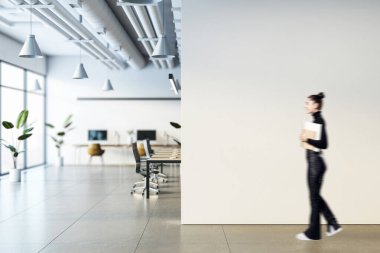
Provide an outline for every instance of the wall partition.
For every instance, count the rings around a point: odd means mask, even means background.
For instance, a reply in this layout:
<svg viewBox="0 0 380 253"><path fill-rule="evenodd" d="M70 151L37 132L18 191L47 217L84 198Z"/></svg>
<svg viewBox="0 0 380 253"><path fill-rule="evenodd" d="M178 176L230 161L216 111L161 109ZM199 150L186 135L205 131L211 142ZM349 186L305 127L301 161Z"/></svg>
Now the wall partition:
<svg viewBox="0 0 380 253"><path fill-rule="evenodd" d="M25 150L25 152L19 155L18 166L24 169L44 164L45 162L45 138L43 125L45 121L45 78L44 76L5 62L0 62L0 121L5 121L15 122L21 110L27 108L29 111L28 125L34 126L33 136L23 143L19 150ZM6 174L12 166L12 156L8 149L3 145L0 146L0 175ZM17 137L12 132L1 127L0 132L0 139L3 139L12 144ZM36 80L40 84L41 90L35 90L35 84Z"/></svg>
<svg viewBox="0 0 380 253"><path fill-rule="evenodd" d="M324 91L326 95L323 111L329 139L329 148L323 153L327 166L322 189L322 194L342 224L380 224L380 201L378 201L380 170L379 145L380 113L380 49L380 1L367 0L355 1L331 0L308 1L290 0L238 0L234 1L202 0L185 1L182 13L183 22L182 75L182 130L181 198L182 224L307 224L310 210L305 151L300 145L299 136L305 120L313 119L304 113L304 101L308 95Z"/></svg>

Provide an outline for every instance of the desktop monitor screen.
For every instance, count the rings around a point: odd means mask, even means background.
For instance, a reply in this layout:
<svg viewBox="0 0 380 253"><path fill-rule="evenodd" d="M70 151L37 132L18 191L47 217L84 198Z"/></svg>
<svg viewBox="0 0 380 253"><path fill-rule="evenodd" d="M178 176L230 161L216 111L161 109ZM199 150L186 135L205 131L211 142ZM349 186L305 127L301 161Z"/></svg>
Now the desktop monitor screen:
<svg viewBox="0 0 380 253"><path fill-rule="evenodd" d="M147 139L152 140L156 140L156 130L137 130L137 140L143 140Z"/></svg>
<svg viewBox="0 0 380 253"><path fill-rule="evenodd" d="M88 130L88 140L91 141L95 140L100 141L106 141L107 139L107 130Z"/></svg>

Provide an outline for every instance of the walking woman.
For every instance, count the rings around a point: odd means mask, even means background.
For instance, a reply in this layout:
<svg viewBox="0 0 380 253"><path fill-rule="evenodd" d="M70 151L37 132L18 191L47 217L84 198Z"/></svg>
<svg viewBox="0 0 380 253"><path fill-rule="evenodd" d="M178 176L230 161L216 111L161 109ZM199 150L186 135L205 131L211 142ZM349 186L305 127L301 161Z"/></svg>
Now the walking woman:
<svg viewBox="0 0 380 253"><path fill-rule="evenodd" d="M326 166L322 156L322 151L318 151L318 152L307 149L306 154L308 169L307 175L310 198L311 206L311 211L309 227L302 233L296 235L296 238L300 240L317 240L321 239L320 213L324 216L327 222L327 236L332 236L343 230L325 201L320 194L324 174L326 170ZM305 102L305 108L307 113L313 115L313 123L322 124L321 140L308 139L303 132L300 137L301 141L309 144L321 150L328 148L328 142L325 122L321 114L321 110L323 105L324 94L322 92L316 95L310 95Z"/></svg>

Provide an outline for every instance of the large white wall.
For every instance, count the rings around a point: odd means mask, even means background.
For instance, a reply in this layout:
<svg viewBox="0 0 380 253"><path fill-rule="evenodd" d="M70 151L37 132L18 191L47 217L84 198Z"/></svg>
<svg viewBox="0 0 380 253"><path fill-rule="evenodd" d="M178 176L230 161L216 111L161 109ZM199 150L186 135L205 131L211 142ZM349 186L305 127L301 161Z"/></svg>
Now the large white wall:
<svg viewBox="0 0 380 253"><path fill-rule="evenodd" d="M46 73L46 58L38 59L30 59L18 57L19 52L22 48L22 44L12 39L7 36L0 33L0 60L10 63L14 65L45 75Z"/></svg>
<svg viewBox="0 0 380 253"><path fill-rule="evenodd" d="M75 130L67 136L67 145L62 149L66 164L73 164L77 162L84 164L88 163L88 158L86 149L77 152L77 158L75 162L75 150L72 145L87 143L87 129L108 129L108 141L104 143L116 144L117 139L114 135L116 130L120 135L120 143L124 144L128 142L127 130L134 129L157 129L157 143L165 143L166 139L162 135L164 131L179 138L181 133L169 125L170 121L180 122L180 101L78 101L77 97L177 97L170 89L170 84L168 80L168 73L173 73L175 77L180 78L180 71L178 67L172 70L159 70L150 65L140 71L128 68L121 71L112 71L108 74L115 90L111 92L105 92L101 89L107 76L107 70L102 63L85 57L84 62L89 78L84 80L75 80L71 78L78 61L78 57L50 57L48 63L47 96L47 114L48 122L60 125L68 114L73 113ZM133 162L130 152L127 161L124 156L125 152L115 149L106 149L105 163L114 164L129 163ZM48 163L55 163L56 151L50 139L48 145ZM94 159L94 163L100 162Z"/></svg>
<svg viewBox="0 0 380 253"><path fill-rule="evenodd" d="M307 189L305 151L299 146L299 134L306 116L303 108L305 99L308 95L323 91L327 96L323 113L326 120L330 146L324 155L328 166L323 185L322 193L341 223L363 224L380 222L380 184L379 131L380 125L380 32L380 2L371 0L322 0L318 1L248 0L225 1L213 0L192 0L183 3L183 43L182 80L184 84L182 96L182 121L183 161L181 169L182 181L182 224L189 224L239 224L304 224L308 222L310 208Z"/></svg>

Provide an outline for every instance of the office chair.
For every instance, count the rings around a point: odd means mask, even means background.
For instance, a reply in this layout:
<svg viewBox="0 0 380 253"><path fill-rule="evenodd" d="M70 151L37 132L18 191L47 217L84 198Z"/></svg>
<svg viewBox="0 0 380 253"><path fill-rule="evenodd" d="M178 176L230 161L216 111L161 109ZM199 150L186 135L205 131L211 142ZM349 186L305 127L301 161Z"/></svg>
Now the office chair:
<svg viewBox="0 0 380 253"><path fill-rule="evenodd" d="M151 155L154 154L154 151L151 146L150 139L146 139L147 147L148 150Z"/></svg>
<svg viewBox="0 0 380 253"><path fill-rule="evenodd" d="M95 156L99 156L101 158L101 162L103 166L104 164L103 155L105 151L106 150L101 149L101 148L100 144L96 143L94 144L90 144L88 148L88 153L90 156L89 160L89 164L91 164L92 158Z"/></svg>
<svg viewBox="0 0 380 253"><path fill-rule="evenodd" d="M141 160L136 141L132 145L133 152L136 164L136 173L137 173L141 174L144 178L142 180L135 183L134 184L131 191L131 194L135 193L138 190L142 190L142 194L143 196L146 190L145 182L147 174L147 170L146 163L145 163ZM159 192L159 187L158 183L152 182L151 180L157 173L158 175L158 171L152 170L151 172L151 176L149 184L149 190L155 192L157 195ZM141 185L143 186L138 186Z"/></svg>
<svg viewBox="0 0 380 253"><path fill-rule="evenodd" d="M150 143L149 139L145 139L143 142L145 152L145 156L144 159L147 159L151 158L152 153L150 152L151 148L149 148L150 144ZM163 182L167 182L167 176L164 174L160 172L156 175L155 179L157 183L158 181L158 179L162 179ZM158 165L154 168L158 170ZM162 169L163 163L162 165L161 163L161 171Z"/></svg>

